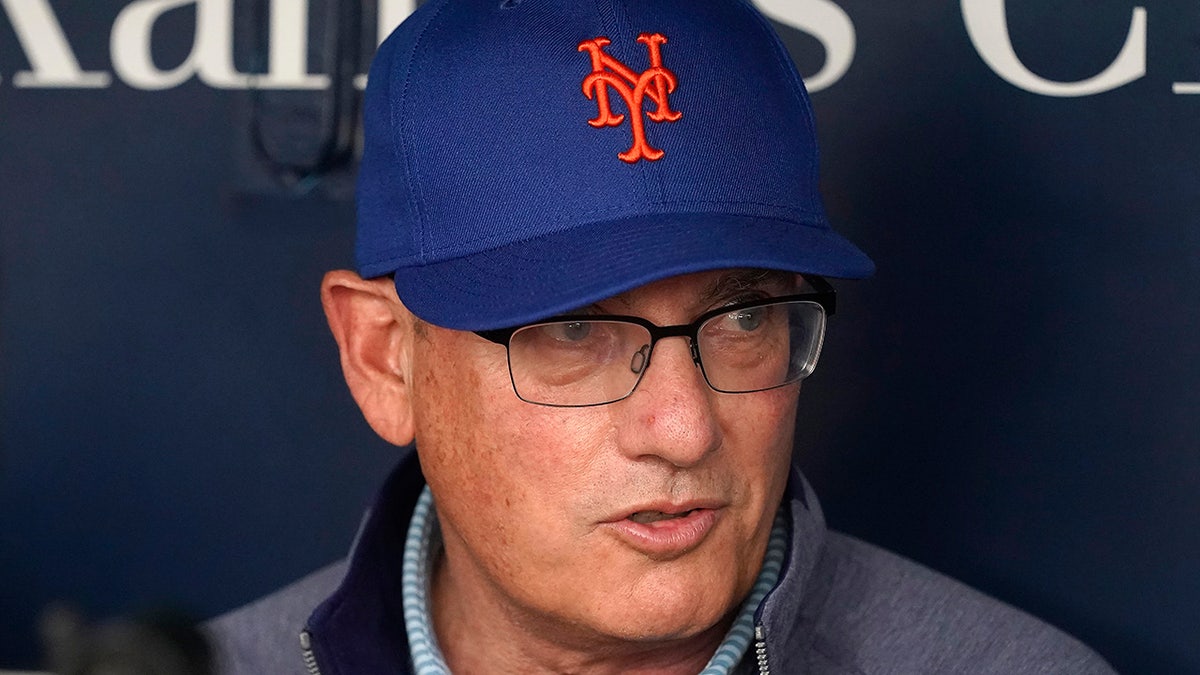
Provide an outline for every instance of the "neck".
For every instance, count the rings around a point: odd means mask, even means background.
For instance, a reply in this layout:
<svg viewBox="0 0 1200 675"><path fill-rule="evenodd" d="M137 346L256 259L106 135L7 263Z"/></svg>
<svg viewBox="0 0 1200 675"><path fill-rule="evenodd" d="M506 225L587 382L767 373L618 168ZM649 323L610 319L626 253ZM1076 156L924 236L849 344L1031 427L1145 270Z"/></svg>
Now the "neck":
<svg viewBox="0 0 1200 675"><path fill-rule="evenodd" d="M733 613L700 634L669 640L639 641L598 634L578 626L564 626L504 601L487 581L462 574L443 554L438 561L433 581L431 604L433 623L441 650L452 673L472 674L517 672L533 674L585 673L599 675L694 675L702 670L719 646L732 621Z"/></svg>

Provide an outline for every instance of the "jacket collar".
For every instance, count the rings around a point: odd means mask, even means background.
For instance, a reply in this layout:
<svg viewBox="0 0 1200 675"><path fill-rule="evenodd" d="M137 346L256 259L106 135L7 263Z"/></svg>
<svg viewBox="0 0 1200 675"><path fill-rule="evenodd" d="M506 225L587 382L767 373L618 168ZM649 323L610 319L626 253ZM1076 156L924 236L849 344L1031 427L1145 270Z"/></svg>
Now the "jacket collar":
<svg viewBox="0 0 1200 675"><path fill-rule="evenodd" d="M811 486L793 463L790 473L785 503L790 508L792 527L789 555L775 589L765 597L758 609L756 623L762 627L766 637L769 661L773 672L800 672L804 671L791 661L803 653L812 636L809 631L801 627L803 607L811 604L814 587L814 572L824 552L826 537L826 527L821 507Z"/></svg>
<svg viewBox="0 0 1200 675"><path fill-rule="evenodd" d="M412 512L425 481L419 467L416 452L409 449L384 483L373 506L367 513L351 551L346 575L337 590L312 613L306 626L321 675L360 675L393 674L408 675L412 672L401 603L401 563L406 532Z"/></svg>

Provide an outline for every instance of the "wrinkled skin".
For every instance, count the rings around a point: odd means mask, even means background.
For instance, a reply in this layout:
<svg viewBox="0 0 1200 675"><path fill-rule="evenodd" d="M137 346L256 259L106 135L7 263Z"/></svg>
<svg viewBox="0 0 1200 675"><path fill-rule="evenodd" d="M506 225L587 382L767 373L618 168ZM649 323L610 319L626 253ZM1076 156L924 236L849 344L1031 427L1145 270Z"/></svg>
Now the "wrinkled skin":
<svg viewBox="0 0 1200 675"><path fill-rule="evenodd" d="M384 438L401 445L415 438L422 467L433 493L446 544L434 581L434 619L439 640L454 672L697 672L712 654L759 572L774 515L784 490L793 440L798 385L749 394L720 394L709 389L680 337L658 343L643 379L630 398L611 404L584 408L553 408L521 402L511 388L504 347L471 334L415 322L389 286L348 277L325 280L326 307L336 336L338 319L388 336L358 340L375 375L353 374L346 355L355 330L341 330L346 377L368 420ZM795 279L781 274L754 281L749 289L726 271L672 277L595 304L593 311L642 316L661 325L684 323L714 307L750 298L793 292ZM605 525L647 503L702 501L715 505L716 523L696 545L668 555L647 555ZM329 307L340 302L374 307L378 320L351 322L351 311ZM349 302L354 283L379 295L379 303ZM355 384L373 377L383 385Z"/></svg>

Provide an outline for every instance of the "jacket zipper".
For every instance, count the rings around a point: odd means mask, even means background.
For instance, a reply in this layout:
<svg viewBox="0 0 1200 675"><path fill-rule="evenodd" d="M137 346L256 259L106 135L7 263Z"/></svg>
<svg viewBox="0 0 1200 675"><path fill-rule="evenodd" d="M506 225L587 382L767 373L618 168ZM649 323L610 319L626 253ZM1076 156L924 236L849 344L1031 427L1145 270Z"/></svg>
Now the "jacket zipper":
<svg viewBox="0 0 1200 675"><path fill-rule="evenodd" d="M758 675L770 675L770 668L768 660L765 631L761 623L755 626L755 651Z"/></svg>
<svg viewBox="0 0 1200 675"><path fill-rule="evenodd" d="M299 635L303 658L308 675L320 675L320 670L312 647L311 634L306 630L302 630Z"/></svg>

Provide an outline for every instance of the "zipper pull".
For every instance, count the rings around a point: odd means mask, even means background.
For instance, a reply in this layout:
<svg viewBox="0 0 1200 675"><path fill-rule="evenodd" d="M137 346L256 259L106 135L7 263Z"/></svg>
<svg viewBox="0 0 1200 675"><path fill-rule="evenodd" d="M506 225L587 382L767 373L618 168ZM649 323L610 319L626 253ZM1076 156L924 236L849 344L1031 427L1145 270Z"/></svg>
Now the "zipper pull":
<svg viewBox="0 0 1200 675"><path fill-rule="evenodd" d="M754 631L755 641L755 651L757 667L759 675L770 675L770 668L768 660L765 633L762 624L757 624Z"/></svg>
<svg viewBox="0 0 1200 675"><path fill-rule="evenodd" d="M320 669L316 660L315 654L312 648L312 643L311 636L308 630L302 630L299 635L304 663L308 675L320 675Z"/></svg>

